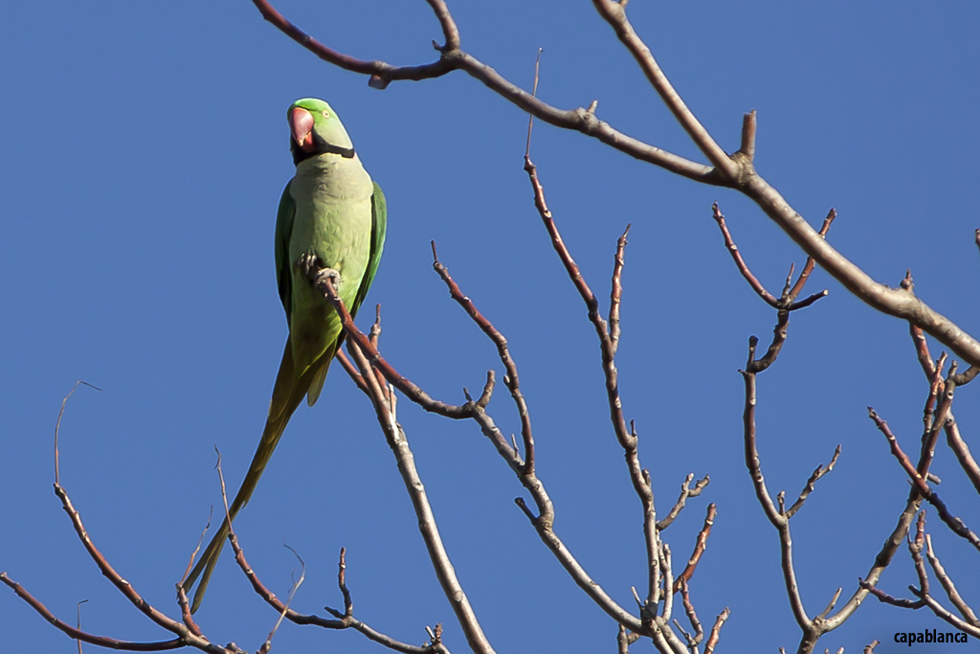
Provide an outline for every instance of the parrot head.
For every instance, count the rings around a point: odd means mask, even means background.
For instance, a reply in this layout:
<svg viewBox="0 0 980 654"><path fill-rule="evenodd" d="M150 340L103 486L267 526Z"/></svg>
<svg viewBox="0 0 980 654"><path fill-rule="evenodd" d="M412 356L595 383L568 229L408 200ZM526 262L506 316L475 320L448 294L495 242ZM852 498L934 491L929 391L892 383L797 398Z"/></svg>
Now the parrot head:
<svg viewBox="0 0 980 654"><path fill-rule="evenodd" d="M328 103L317 98L304 98L293 103L286 112L291 132L290 146L294 161L297 164L306 159L326 153L338 154L346 158L353 158L355 154L352 143L343 125Z"/></svg>

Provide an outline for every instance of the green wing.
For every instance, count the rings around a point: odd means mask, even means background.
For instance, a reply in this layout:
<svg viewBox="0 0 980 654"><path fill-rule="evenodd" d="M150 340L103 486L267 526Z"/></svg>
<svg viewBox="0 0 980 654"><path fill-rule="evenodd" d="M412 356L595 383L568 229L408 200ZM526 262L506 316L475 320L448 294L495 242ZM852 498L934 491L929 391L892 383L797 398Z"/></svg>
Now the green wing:
<svg viewBox="0 0 980 654"><path fill-rule="evenodd" d="M290 192L292 180L286 185L280 200L275 231L275 259L277 278L278 292L286 314L287 325L291 325L292 279L289 258L289 245L296 209L294 201Z"/></svg>
<svg viewBox="0 0 980 654"><path fill-rule="evenodd" d="M379 185L374 181L374 192L372 196L372 223L371 246L369 261L353 304L349 312L354 316L365 298L376 274L382 254L386 235L387 217L386 199Z"/></svg>

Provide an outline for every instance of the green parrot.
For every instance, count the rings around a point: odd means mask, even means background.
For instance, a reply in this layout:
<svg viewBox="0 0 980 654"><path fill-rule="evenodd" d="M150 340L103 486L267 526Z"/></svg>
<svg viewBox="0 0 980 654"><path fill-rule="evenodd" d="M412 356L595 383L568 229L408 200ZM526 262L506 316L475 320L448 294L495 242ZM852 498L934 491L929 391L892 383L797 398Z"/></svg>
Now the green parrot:
<svg viewBox="0 0 980 654"><path fill-rule="evenodd" d="M275 259L279 294L290 330L273 390L267 421L251 465L229 509L232 520L248 502L293 412L305 396L312 407L321 393L328 368L344 338L339 316L310 281L310 273L329 276L348 310L355 316L374 279L382 253L386 231L386 201L381 190L364 169L338 116L325 101L306 97L293 103L286 112L291 132L290 147L297 172L284 189L279 205L275 234ZM183 585L188 591L197 579L201 580L193 601L192 612L198 608L230 529L225 519Z"/></svg>

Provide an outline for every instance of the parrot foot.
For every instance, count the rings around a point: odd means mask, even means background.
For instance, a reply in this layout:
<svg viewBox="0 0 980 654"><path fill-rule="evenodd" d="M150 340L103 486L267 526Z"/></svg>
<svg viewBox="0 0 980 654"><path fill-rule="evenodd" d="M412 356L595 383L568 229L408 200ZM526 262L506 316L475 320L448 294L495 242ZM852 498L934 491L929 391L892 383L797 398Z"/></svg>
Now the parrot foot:
<svg viewBox="0 0 980 654"><path fill-rule="evenodd" d="M334 287L335 290L339 290L341 279L341 275L339 271L331 268L324 267L319 269L314 276L314 285L321 288L326 280L329 279Z"/></svg>
<svg viewBox="0 0 980 654"><path fill-rule="evenodd" d="M339 290L341 279L341 275L339 271L322 265L322 261L314 254L304 254L299 258L298 265L305 275L310 279L314 286L323 293L326 294L325 281L330 280L335 290Z"/></svg>

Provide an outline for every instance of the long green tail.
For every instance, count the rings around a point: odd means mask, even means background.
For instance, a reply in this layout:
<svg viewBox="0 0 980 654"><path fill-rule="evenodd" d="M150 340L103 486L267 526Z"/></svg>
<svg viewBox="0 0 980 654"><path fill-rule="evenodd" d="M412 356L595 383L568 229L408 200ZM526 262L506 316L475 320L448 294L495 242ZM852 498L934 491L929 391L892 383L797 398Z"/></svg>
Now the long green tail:
<svg viewBox="0 0 980 654"><path fill-rule="evenodd" d="M262 474L278 443L289 420L318 374L325 375L336 349L330 347L318 362L308 368L299 379L294 378L294 369L291 342L287 339L272 395L268 418L259 444L246 475L229 509L229 517L233 520L250 499ZM191 611L196 612L202 601L216 563L230 532L230 525L226 517L197 563L183 584L185 591L189 591L200 576L200 582L194 596Z"/></svg>

